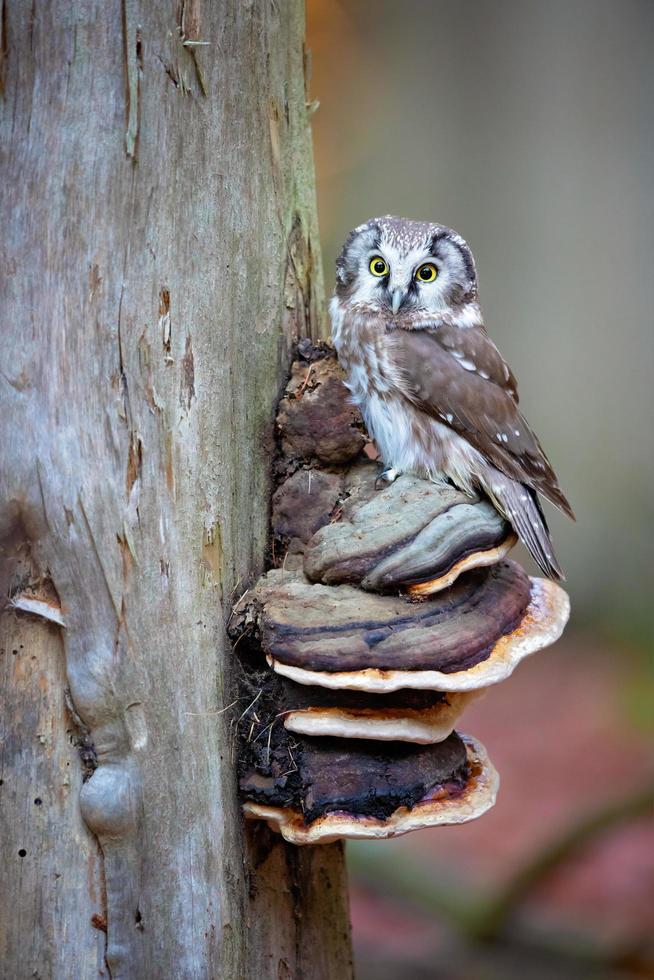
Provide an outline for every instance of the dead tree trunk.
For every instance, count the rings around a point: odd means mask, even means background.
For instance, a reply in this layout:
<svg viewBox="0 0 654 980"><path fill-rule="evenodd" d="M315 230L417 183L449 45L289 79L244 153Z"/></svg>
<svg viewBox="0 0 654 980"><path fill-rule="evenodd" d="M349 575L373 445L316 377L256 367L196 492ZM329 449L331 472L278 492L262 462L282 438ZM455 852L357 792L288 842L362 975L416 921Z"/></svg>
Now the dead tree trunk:
<svg viewBox="0 0 654 980"><path fill-rule="evenodd" d="M272 978L348 978L351 970L342 852L338 846L294 850L261 827L245 832L236 800L230 737L230 653L223 626L232 600L261 569L266 545L273 413L296 335L318 333L321 295L300 2L170 0L34 3L5 0L2 5L0 183L2 198L0 392L2 595L45 600L42 618L8 605L0 618L0 779L0 974L5 977ZM49 622L47 603L59 600L66 627Z"/></svg>

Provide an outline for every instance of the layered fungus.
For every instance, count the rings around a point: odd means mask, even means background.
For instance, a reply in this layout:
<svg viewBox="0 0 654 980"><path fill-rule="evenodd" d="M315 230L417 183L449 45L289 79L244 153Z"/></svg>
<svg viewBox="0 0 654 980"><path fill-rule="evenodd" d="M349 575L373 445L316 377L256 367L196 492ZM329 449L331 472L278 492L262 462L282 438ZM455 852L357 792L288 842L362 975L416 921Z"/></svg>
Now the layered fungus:
<svg viewBox="0 0 654 980"><path fill-rule="evenodd" d="M463 822L483 814L494 802L499 779L480 743L454 729L465 707L488 687L505 679L523 658L557 640L570 612L566 593L552 581L530 577L506 555L516 540L511 528L486 499L467 496L451 485L404 475L383 490L376 487L379 468L361 420L351 403L332 351L303 343L278 413L279 453L274 466L276 485L272 503L271 569L236 603L229 627L239 662L239 784L246 816L263 820L295 845L352 837L387 838L422 827Z"/></svg>

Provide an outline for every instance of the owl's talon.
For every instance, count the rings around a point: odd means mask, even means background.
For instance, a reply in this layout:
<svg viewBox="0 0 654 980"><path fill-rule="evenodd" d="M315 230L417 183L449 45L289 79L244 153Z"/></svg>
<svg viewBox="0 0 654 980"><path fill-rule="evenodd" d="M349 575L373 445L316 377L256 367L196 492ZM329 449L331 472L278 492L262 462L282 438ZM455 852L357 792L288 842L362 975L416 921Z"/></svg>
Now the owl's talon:
<svg viewBox="0 0 654 980"><path fill-rule="evenodd" d="M396 480L400 473L395 468L388 468L381 473L377 478L375 482L375 489L379 491L386 488Z"/></svg>

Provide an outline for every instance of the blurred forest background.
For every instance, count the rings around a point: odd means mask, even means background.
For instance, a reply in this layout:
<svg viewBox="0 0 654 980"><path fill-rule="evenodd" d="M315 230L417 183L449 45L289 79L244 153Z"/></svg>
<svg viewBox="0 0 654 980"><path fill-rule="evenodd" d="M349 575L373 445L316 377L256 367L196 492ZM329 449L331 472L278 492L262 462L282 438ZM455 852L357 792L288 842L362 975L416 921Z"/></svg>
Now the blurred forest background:
<svg viewBox="0 0 654 980"><path fill-rule="evenodd" d="M320 102L312 121L327 288L332 289L335 258L349 229L371 216L388 213L449 223L469 241L477 260L481 301L489 331L519 378L522 408L541 439L578 516L576 525L548 509L559 556L567 572L574 614L566 637L554 650L540 655L466 714L463 727L483 740L503 777L497 808L475 825L429 831L383 844L350 844L354 928L360 980L527 977L614 977L651 975L654 892L654 840L646 790L651 774L652 527L654 522L653 382L654 240L654 2L639 0L308 0L308 45L312 52L312 97Z"/></svg>

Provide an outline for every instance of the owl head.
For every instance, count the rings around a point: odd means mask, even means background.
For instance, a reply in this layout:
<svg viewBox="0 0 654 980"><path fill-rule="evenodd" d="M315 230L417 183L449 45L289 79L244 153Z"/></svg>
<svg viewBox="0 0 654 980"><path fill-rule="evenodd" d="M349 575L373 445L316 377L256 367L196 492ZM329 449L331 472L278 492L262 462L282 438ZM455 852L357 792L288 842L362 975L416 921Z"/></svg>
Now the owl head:
<svg viewBox="0 0 654 980"><path fill-rule="evenodd" d="M439 224L386 216L372 219L353 230L348 237L336 264L337 270L336 295L341 302L361 304L375 310L387 310L395 314L401 311L415 311L421 313L447 312L477 300L476 272L472 252L464 239L451 229Z"/></svg>

